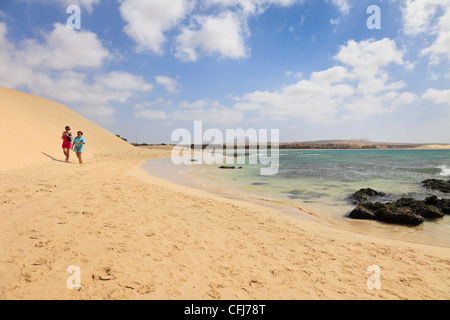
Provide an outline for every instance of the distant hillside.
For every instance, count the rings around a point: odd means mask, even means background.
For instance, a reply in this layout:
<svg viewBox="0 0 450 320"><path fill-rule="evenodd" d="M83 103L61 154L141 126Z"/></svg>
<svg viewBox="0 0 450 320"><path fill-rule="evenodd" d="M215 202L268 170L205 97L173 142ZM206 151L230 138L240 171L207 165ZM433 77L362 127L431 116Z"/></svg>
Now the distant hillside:
<svg viewBox="0 0 450 320"><path fill-rule="evenodd" d="M289 143L283 142L279 144L280 149L413 149L417 148L426 149L450 149L450 144L435 144L405 143L377 142L362 140L324 140L322 141L290 142ZM204 149L212 146L225 149L227 145L214 144L216 145L205 144L201 146ZM246 149L255 148L257 144L246 144ZM132 144L136 146L157 146L144 143L142 144ZM186 147L195 148L194 144L189 145L183 145ZM172 144L160 144L164 146L176 146ZM235 147L243 147L235 144Z"/></svg>
<svg viewBox="0 0 450 320"><path fill-rule="evenodd" d="M280 143L280 149L405 149L426 147L432 144L430 144L408 143L375 142L363 140L324 140L320 141L293 142L289 143ZM439 146L449 146L442 144L433 144L438 147Z"/></svg>

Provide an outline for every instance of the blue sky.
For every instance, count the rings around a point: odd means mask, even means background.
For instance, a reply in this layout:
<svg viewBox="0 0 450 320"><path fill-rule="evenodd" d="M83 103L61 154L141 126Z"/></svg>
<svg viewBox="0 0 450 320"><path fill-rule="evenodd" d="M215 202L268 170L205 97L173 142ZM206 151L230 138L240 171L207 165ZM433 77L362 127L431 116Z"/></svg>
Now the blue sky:
<svg viewBox="0 0 450 320"><path fill-rule="evenodd" d="M46 97L64 104L114 133L133 141L152 143L170 142L171 133L178 128L193 130L193 121L203 121L204 128L233 129L280 129L281 141L300 141L330 139L369 139L373 141L450 143L450 0L180 0L1 0L0 5L0 85ZM67 27L67 9L72 4L80 7L81 28L73 31ZM366 23L371 15L366 12L369 5L378 5L381 13L381 29L370 30Z"/></svg>

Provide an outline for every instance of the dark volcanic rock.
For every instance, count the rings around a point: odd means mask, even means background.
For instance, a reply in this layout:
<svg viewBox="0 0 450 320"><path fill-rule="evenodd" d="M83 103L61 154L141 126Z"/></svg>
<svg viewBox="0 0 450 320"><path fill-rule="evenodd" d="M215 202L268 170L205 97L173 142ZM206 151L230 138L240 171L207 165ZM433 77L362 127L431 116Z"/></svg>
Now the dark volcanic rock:
<svg viewBox="0 0 450 320"><path fill-rule="evenodd" d="M383 203L379 202L369 202L367 198L377 196L384 196L385 194L369 188L362 189L348 198L359 205L347 216L354 219L374 220L397 224L415 226L421 224L426 219L436 219L441 218L446 214L450 214L450 199L440 199L436 196L429 197L422 201L411 198L402 198L394 202ZM447 183L447 182L433 179L424 181L424 185L436 185L442 182ZM441 181L437 183L434 181Z"/></svg>
<svg viewBox="0 0 450 320"><path fill-rule="evenodd" d="M423 186L428 189L434 190L438 190L444 193L450 193L450 179L449 181L445 181L436 179L430 179L422 181Z"/></svg>
<svg viewBox="0 0 450 320"><path fill-rule="evenodd" d="M367 202L369 198L369 197L380 196L385 196L385 194L381 192L377 192L376 190L369 188L363 188L356 192L348 198L355 204L359 204L360 203Z"/></svg>
<svg viewBox="0 0 450 320"><path fill-rule="evenodd" d="M450 214L450 199L438 199L438 197L436 196L432 196L427 198L424 200L424 203L430 206L433 206L439 209L445 214Z"/></svg>
<svg viewBox="0 0 450 320"><path fill-rule="evenodd" d="M373 220L377 220L374 211L370 208L368 208L368 204L372 204L370 203L363 203L359 205L351 212L350 211L349 217L354 219Z"/></svg>
<svg viewBox="0 0 450 320"><path fill-rule="evenodd" d="M219 169L236 169L236 167L234 166L223 166L219 167Z"/></svg>
<svg viewBox="0 0 450 320"><path fill-rule="evenodd" d="M361 219L376 220L384 222L397 224L406 225L416 226L424 222L424 218L423 217L412 212L409 208L405 207L398 207L393 203L389 203L385 204L377 202L377 203L366 202L362 203L349 214L349 217L356 219Z"/></svg>
<svg viewBox="0 0 450 320"><path fill-rule="evenodd" d="M377 220L390 223L405 225L409 225L416 226L421 224L425 220L422 216L415 214L408 208L404 207L405 208L398 208L394 205L387 204L384 208L377 210L376 213Z"/></svg>
<svg viewBox="0 0 450 320"><path fill-rule="evenodd" d="M423 201L419 201L411 198L401 198L395 202L396 208L407 208L411 210L415 214L417 214L425 218L430 219L442 218L445 214L436 206L428 204Z"/></svg>

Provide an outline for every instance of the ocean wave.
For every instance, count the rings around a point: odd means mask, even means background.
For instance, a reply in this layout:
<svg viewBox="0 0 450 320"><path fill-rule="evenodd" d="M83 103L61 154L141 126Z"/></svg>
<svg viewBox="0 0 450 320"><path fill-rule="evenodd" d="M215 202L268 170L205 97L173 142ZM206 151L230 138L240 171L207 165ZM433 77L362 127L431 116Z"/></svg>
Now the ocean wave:
<svg viewBox="0 0 450 320"><path fill-rule="evenodd" d="M450 168L445 165L442 165L437 168L441 170L440 175L441 176L450 176Z"/></svg>

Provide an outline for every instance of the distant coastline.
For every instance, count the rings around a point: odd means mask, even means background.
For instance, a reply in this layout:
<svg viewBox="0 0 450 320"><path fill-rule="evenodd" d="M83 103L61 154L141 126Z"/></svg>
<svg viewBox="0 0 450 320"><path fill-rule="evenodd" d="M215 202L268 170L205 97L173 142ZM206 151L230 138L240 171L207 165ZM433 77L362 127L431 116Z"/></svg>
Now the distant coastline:
<svg viewBox="0 0 450 320"><path fill-rule="evenodd" d="M450 144L428 143L402 143L378 142L354 140L324 140L320 141L290 142L283 142L279 144L279 149L286 150L328 150L326 149L335 150L339 149L348 150L354 149L357 150L365 149L369 150L382 149L450 149ZM176 145L161 143L163 144L132 143L133 146L144 147L172 146ZM256 145L247 144L245 149L255 148ZM209 146L208 144L204 144L203 149ZM215 147L226 147L224 146L218 145ZM190 148L194 148L193 144Z"/></svg>

